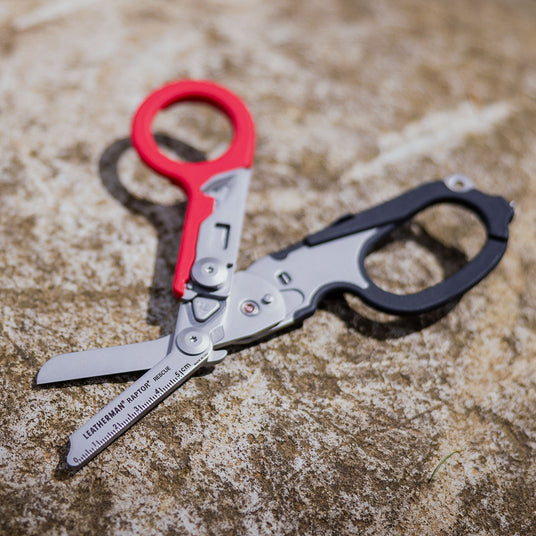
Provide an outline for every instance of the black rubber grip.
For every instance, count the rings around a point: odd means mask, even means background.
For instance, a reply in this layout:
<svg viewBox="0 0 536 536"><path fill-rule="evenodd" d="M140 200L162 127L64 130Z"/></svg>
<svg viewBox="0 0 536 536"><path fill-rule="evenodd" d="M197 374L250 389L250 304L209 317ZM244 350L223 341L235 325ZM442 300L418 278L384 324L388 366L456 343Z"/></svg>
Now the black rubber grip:
<svg viewBox="0 0 536 536"><path fill-rule="evenodd" d="M311 303L294 314L296 319L304 318L312 313L324 295L335 290L352 292L369 305L384 312L400 315L418 314L430 311L458 298L483 279L498 264L506 249L508 237L508 226L513 216L513 209L509 203L501 197L487 195L475 189L464 191L452 191L442 180L420 186L394 199L355 215L344 216L325 229L307 237L300 243L280 252L276 258L284 258L287 253L299 247L318 247L327 242L377 227L377 231L361 249L358 260L359 269L368 285L366 289L348 282L330 282L318 290ZM487 240L479 254L451 276L437 284L416 293L401 295L385 291L375 285L367 273L364 264L365 258L374 246L397 227L424 209L440 203L449 203L464 206L478 215L486 228Z"/></svg>
<svg viewBox="0 0 536 536"><path fill-rule="evenodd" d="M368 283L368 288L358 288L356 293L363 301L377 309L388 313L400 315L419 314L433 310L460 297L487 276L499 262L506 250L507 244L506 240L494 238L489 238L479 254L451 276L436 284L421 291L411 294L395 294L383 290L373 283L365 270L364 261L367 254L377 240L372 240L365 247L359 260L361 270Z"/></svg>
<svg viewBox="0 0 536 536"><path fill-rule="evenodd" d="M391 223L400 223L407 220L425 208L440 203L454 203L464 206L477 213L483 222L490 237L496 237L506 240L508 236L508 224L512 219L513 211L509 204L500 196L490 196L474 189L464 192L453 191L442 181L435 181L418 187L396 198L355 215L344 216L325 229L309 236L303 240L306 245L313 246L365 230Z"/></svg>

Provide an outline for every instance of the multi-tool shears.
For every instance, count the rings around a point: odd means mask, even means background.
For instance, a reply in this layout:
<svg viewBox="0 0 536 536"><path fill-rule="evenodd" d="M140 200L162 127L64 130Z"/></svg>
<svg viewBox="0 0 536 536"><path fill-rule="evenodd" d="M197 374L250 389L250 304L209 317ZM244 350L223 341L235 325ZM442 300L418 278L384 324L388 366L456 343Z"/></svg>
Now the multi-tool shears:
<svg viewBox="0 0 536 536"><path fill-rule="evenodd" d="M244 103L231 92L215 84L202 81L180 81L165 86L151 94L141 105L133 120L132 141L141 158L148 166L185 190L188 197L187 211L173 286L174 293L181 301L174 333L154 341L59 355L46 362L36 378L40 384L136 371L149 370L72 435L66 464L75 469L86 463L202 367L212 366L224 358L230 345L252 341L301 322L315 311L321 299L329 292L351 292L378 310L398 315L417 314L432 310L458 298L488 274L497 264L506 250L509 223L513 216L513 208L503 198L482 193L463 175L451 175L444 180L424 184L380 205L355 215L346 215L324 229L283 250L260 259L243 271L235 272L254 150L254 123ZM425 208L438 203L456 203L476 213L487 229L487 241L478 255L442 282L413 294L399 295L380 289L367 274L364 261L370 250L396 228ZM197 101L212 105L229 118L235 132L229 149L215 160L191 163L174 161L161 152L152 133L153 119L159 111L179 101Z"/></svg>

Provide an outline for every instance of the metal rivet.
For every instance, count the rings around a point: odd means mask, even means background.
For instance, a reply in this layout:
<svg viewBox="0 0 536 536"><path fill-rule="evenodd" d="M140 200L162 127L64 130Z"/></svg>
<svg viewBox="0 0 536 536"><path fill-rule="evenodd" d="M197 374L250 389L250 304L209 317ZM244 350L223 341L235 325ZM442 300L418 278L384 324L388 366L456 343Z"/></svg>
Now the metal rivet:
<svg viewBox="0 0 536 536"><path fill-rule="evenodd" d="M212 289L216 289L222 286L228 278L228 271L225 265L218 259L209 257L198 260L193 266L192 269L191 274L194 280L201 285Z"/></svg>
<svg viewBox="0 0 536 536"><path fill-rule="evenodd" d="M444 181L446 185L451 191L459 193L464 193L474 188L474 184L470 179L463 175L459 174L454 174L445 178Z"/></svg>
<svg viewBox="0 0 536 536"><path fill-rule="evenodd" d="M262 303L267 304L267 305L273 303L274 298L273 297L271 294L265 294L262 299Z"/></svg>
<svg viewBox="0 0 536 536"><path fill-rule="evenodd" d="M248 316L253 316L258 314L260 309L257 303L251 300L246 300L241 304L240 309L242 313Z"/></svg>

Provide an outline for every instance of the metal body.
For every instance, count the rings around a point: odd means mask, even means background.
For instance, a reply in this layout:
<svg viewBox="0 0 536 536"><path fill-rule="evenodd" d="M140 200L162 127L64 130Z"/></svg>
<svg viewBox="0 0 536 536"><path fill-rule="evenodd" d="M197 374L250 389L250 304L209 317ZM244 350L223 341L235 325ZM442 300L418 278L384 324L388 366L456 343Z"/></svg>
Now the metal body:
<svg viewBox="0 0 536 536"><path fill-rule="evenodd" d="M149 370L90 420L70 436L69 466L77 468L87 462L202 367L215 364L225 358L228 345L253 341L270 333L300 322L314 311L325 293L349 290L377 309L400 314L415 314L432 309L458 297L485 276L499 261L506 247L508 226L514 212L504 199L479 193L467 178L459 175L418 187L384 204L359 214L342 218L327 228L282 251L264 257L242 272L235 272L250 175L253 141L253 123L247 111L235 96L212 84L188 81L169 85L153 94L140 108L134 122L134 142L146 163L187 190L191 205L199 207L194 223L186 234L186 255L181 245L174 290L182 299L174 334L157 340L124 346L59 355L45 363L36 378L39 384L142 370ZM457 203L475 211L486 226L489 240L480 254L455 274L437 285L413 295L401 296L388 293L375 286L364 269L364 259L371 247L389 232L427 206L440 202ZM209 102L230 116L238 135L226 155L208 166L174 163L158 151L149 129L154 114L163 107L183 99ZM201 178L189 179L200 169ZM181 174L185 165L187 173Z"/></svg>

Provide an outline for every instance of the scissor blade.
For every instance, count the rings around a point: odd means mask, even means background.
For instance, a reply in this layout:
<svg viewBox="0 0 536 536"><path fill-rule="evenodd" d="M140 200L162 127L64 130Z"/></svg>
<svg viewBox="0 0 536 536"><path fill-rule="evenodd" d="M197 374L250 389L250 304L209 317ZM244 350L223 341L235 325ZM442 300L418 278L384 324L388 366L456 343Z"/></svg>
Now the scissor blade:
<svg viewBox="0 0 536 536"><path fill-rule="evenodd" d="M115 374L147 370L154 366L166 356L170 349L171 334L156 340L120 346L62 354L54 357L47 361L40 370L36 379L37 385L42 384Z"/></svg>
<svg viewBox="0 0 536 536"><path fill-rule="evenodd" d="M162 360L104 408L85 424L70 436L70 448L66 462L72 468L78 468L86 463L112 442L205 364L211 352L207 351L195 356L187 355L175 348Z"/></svg>

